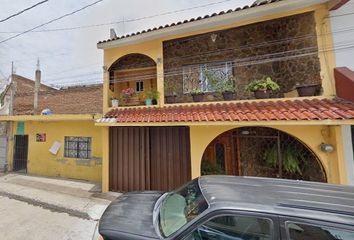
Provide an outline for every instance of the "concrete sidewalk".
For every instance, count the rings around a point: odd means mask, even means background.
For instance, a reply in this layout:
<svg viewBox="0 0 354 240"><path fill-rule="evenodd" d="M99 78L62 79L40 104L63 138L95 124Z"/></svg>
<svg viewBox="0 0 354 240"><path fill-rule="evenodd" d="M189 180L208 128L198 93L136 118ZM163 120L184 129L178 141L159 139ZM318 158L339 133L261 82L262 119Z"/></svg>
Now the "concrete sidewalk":
<svg viewBox="0 0 354 240"><path fill-rule="evenodd" d="M28 203L35 206L39 206L45 209L58 212L64 212L70 215L90 220L98 220L109 203L119 195L117 194L104 194L100 193L100 188L97 184L81 181L75 181L51 178L38 177L18 174L8 174L0 177L0 196Z"/></svg>

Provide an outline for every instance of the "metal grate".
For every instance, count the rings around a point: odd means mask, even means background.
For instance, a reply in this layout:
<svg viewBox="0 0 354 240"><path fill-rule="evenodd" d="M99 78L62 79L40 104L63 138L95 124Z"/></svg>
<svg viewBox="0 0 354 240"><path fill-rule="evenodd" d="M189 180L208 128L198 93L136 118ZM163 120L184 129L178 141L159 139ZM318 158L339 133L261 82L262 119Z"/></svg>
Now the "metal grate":
<svg viewBox="0 0 354 240"><path fill-rule="evenodd" d="M65 137L65 147L64 156L68 158L74 158L89 159L91 156L91 138L89 137Z"/></svg>

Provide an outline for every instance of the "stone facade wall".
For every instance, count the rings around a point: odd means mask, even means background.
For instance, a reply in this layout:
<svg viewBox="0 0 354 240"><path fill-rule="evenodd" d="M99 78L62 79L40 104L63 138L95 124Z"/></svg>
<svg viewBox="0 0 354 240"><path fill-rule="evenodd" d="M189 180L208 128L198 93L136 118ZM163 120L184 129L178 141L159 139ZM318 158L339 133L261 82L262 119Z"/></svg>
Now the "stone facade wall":
<svg viewBox="0 0 354 240"><path fill-rule="evenodd" d="M168 41L163 43L165 81L169 83L174 80L176 87L176 91L178 95L178 102L192 102L191 94L183 94L183 66L195 64L200 64L224 61L228 61L232 62L233 67L232 71L238 88L237 93L237 99L248 99L253 98L253 94L245 92L245 86L253 80L269 76L280 85L281 91L271 97L283 97L284 93L289 92L294 89L295 83L312 84L321 83L320 71L314 14L311 13L297 15L216 32ZM221 100L221 95L217 93L209 93L205 100L210 101ZM217 40L212 40L213 33Z"/></svg>

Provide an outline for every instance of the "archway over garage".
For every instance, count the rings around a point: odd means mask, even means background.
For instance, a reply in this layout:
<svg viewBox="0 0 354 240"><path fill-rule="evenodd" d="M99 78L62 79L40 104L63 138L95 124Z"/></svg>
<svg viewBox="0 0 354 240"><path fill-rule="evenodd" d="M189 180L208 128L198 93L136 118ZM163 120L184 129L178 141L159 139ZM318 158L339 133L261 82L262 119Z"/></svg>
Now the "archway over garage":
<svg viewBox="0 0 354 240"><path fill-rule="evenodd" d="M322 182L327 182L327 177L318 157L303 143L298 139L286 133L276 129L263 127L242 127L225 132L214 139L207 147L203 155L201 169L201 175L216 174L222 174L243 176L271 177L276 178L295 179Z"/></svg>

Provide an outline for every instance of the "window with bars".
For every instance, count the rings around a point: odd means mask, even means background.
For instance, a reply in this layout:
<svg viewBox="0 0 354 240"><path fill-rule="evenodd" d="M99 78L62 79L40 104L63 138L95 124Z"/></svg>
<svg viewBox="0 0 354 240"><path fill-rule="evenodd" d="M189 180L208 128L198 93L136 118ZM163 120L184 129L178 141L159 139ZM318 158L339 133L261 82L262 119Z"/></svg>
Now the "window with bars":
<svg viewBox="0 0 354 240"><path fill-rule="evenodd" d="M91 158L91 138L89 137L65 137L65 142L64 157L70 158L74 158L87 159Z"/></svg>
<svg viewBox="0 0 354 240"><path fill-rule="evenodd" d="M189 93L192 91L199 90L203 92L212 92L216 90L213 89L213 85L208 77L207 72L211 73L221 81L229 78L233 76L232 62L228 61L229 62L221 62L189 65L183 66L183 89L184 93Z"/></svg>

